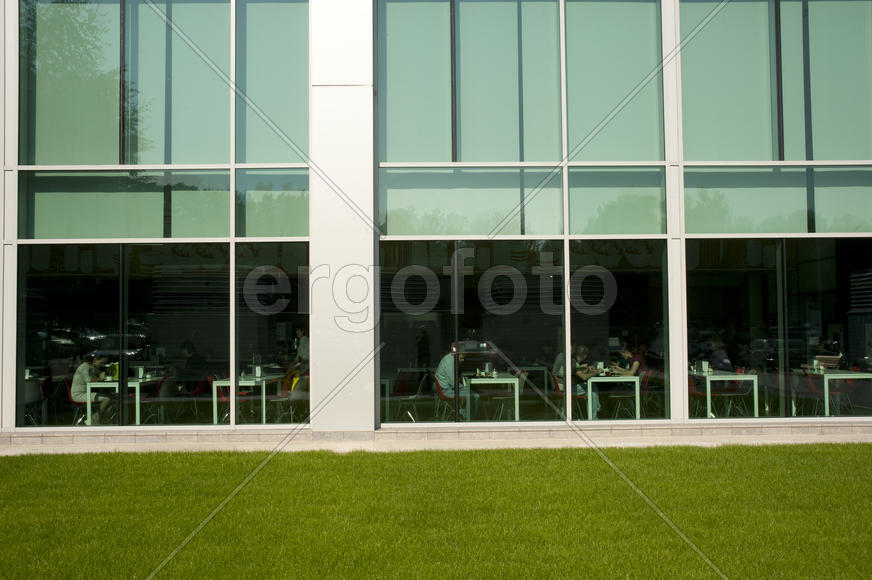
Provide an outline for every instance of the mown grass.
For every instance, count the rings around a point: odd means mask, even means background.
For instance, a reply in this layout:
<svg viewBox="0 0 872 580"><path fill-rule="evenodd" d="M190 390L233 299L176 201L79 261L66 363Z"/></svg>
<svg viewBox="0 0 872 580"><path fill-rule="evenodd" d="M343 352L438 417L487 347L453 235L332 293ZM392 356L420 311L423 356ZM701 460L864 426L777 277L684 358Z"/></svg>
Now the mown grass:
<svg viewBox="0 0 872 580"><path fill-rule="evenodd" d="M509 450L336 455L324 452L277 455L161 572L160 577L617 577L716 577L712 569L594 452L587 450ZM650 497L723 573L732 578L872 577L872 444L760 447L608 449L604 452ZM146 577L265 456L261 453L169 453L7 457L0 460L0 576L5 578Z"/></svg>

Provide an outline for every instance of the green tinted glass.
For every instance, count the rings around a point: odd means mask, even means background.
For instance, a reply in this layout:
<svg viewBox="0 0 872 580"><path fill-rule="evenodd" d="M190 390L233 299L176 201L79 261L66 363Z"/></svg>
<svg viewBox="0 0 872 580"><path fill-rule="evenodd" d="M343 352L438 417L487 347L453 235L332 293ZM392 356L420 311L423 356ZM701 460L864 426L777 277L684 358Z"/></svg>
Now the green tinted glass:
<svg viewBox="0 0 872 580"><path fill-rule="evenodd" d="M457 11L457 107L458 159L462 161L538 161L560 159L560 128L558 2L538 1L499 1L459 0Z"/></svg>
<svg viewBox="0 0 872 580"><path fill-rule="evenodd" d="M246 170L237 172L236 189L236 235L241 236L308 236L308 200L309 194L308 171L304 169L298 170Z"/></svg>
<svg viewBox="0 0 872 580"><path fill-rule="evenodd" d="M568 0L566 4L566 41L569 157L574 160L661 160L664 155L662 76L659 72L642 84L660 63L661 47L660 24L660 5L658 1Z"/></svg>
<svg viewBox="0 0 872 580"><path fill-rule="evenodd" d="M559 170L538 169L439 169L435 170L405 169L382 170L380 176L380 221L383 234L453 235L522 234L560 234L562 230L562 212L561 179Z"/></svg>
<svg viewBox="0 0 872 580"><path fill-rule="evenodd" d="M230 88L219 72L229 78L230 14L228 1L147 2L143 0L128 0L126 21L128 85L126 98L127 156L132 163L220 163L229 161L229 120Z"/></svg>
<svg viewBox="0 0 872 580"><path fill-rule="evenodd" d="M79 173L47 172L21 172L19 187L19 235L24 238L41 238L176 237L213 237L229 235L229 176L227 172L212 171L208 172L178 171L174 172L140 172L133 174L119 172Z"/></svg>
<svg viewBox="0 0 872 580"><path fill-rule="evenodd" d="M430 2L379 0L378 96L380 139L380 159L384 161L451 161L451 67L449 2Z"/></svg>
<svg viewBox="0 0 872 580"><path fill-rule="evenodd" d="M20 91L19 160L25 164L106 164L119 162L119 128L120 10L117 3L95 1L70 3L22 1L20 17Z"/></svg>
<svg viewBox="0 0 872 580"><path fill-rule="evenodd" d="M695 160L769 160L777 158L778 151L774 51L770 0L751 0L729 3L701 28L682 50L683 135L685 157ZM682 0L680 10L682 39L687 38L720 3L713 0Z"/></svg>
<svg viewBox="0 0 872 580"><path fill-rule="evenodd" d="M249 101L237 95L237 162L299 162L303 160L286 141L289 140L305 153L308 149L308 2L304 0L243 0L237 3L237 85Z"/></svg>
<svg viewBox="0 0 872 580"><path fill-rule="evenodd" d="M613 169L591 168L571 168L569 176L570 202L570 233L577 234L659 234L666 232L665 191L665 170L661 168L631 168Z"/></svg>
<svg viewBox="0 0 872 580"><path fill-rule="evenodd" d="M807 232L807 219L806 172L804 168L700 168L688 169L685 173L685 223L687 233L744 233Z"/></svg>

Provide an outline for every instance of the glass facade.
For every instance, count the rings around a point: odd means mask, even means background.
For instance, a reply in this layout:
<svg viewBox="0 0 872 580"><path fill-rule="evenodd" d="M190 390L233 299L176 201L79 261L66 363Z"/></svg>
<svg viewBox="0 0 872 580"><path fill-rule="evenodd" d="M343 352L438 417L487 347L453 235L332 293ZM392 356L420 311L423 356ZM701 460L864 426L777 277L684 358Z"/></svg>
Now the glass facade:
<svg viewBox="0 0 872 580"><path fill-rule="evenodd" d="M607 421L697 421L872 416L872 306L867 298L872 238L872 0L634 0L378 0L362 27L375 32L359 71L347 49L360 39L325 37L306 0L80 0L19 0L17 22L7 22L7 38L17 38L17 95L7 81L4 228L5 308L15 302L14 343L6 362L16 427L188 425L216 426L298 424L339 430L352 413L374 427L402 423L547 423ZM333 398L357 396L318 378L343 350L340 319L310 316L310 297L329 292L341 311L366 304L376 313L372 325L353 328L373 342L372 405L330 404ZM371 151L347 152L337 121L347 110L372 114ZM364 265L314 263L343 246L371 250ZM356 281L343 266L363 267L373 284L363 303L351 299ZM372 220L365 235L348 226L335 207Z"/></svg>
<svg viewBox="0 0 872 580"><path fill-rule="evenodd" d="M308 308L306 288L309 242L308 99L308 2L299 0L237 1L234 14L227 0L143 1L139 0L63 2L26 0L20 2L18 132L17 194L7 178L7 208L17 208L17 227L8 230L17 245L16 426L224 425L308 422L309 412Z"/></svg>

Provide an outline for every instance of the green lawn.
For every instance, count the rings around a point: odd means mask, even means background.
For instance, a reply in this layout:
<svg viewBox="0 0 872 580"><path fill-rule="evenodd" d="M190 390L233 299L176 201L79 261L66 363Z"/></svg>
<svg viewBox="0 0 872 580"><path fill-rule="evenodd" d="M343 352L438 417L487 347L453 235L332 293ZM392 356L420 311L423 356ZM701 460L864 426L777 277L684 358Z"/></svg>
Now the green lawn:
<svg viewBox="0 0 872 580"><path fill-rule="evenodd" d="M324 452L277 455L160 573L158 577L320 577L469 577L523 576L528 577L715 577L713 570L594 452L587 450L507 450L336 455ZM608 449L603 452L730 578L789 577L872 577L872 444L756 447ZM263 460L264 453L176 453L9 457L1 459L0 578L145 577Z"/></svg>

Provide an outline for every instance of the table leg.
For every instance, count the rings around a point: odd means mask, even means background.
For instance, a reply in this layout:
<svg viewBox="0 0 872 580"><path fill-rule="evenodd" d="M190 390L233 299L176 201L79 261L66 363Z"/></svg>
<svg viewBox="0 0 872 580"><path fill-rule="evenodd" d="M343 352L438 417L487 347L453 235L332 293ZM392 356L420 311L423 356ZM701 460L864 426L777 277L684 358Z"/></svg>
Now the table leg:
<svg viewBox="0 0 872 580"><path fill-rule="evenodd" d="M758 383L756 375L753 378L754 407L754 416L755 418L759 417L759 404L758 387Z"/></svg>
<svg viewBox="0 0 872 580"><path fill-rule="evenodd" d="M830 417L829 398L829 380L825 374L824 379L824 398L825 416Z"/></svg>
<svg viewBox="0 0 872 580"><path fill-rule="evenodd" d="M85 424L89 426L91 425L91 417L92 413L91 400L91 388L89 384L86 387L86 411Z"/></svg>
<svg viewBox="0 0 872 580"><path fill-rule="evenodd" d="M588 420L593 420L592 389L592 385L590 379L587 382L587 402ZM567 393L571 388L573 393L574 389L572 386L572 380L567 380ZM569 379L569 373L565 373Z"/></svg>
<svg viewBox="0 0 872 580"><path fill-rule="evenodd" d="M213 381L212 385L213 405L213 424L218 424L218 416L217 393L217 388Z"/></svg>
<svg viewBox="0 0 872 580"><path fill-rule="evenodd" d="M706 391L707 413L706 418L712 418L711 403L711 381L710 377L706 377Z"/></svg>
<svg viewBox="0 0 872 580"><path fill-rule="evenodd" d="M638 379L634 381L635 385L635 417L637 420L640 419L640 384Z"/></svg>

